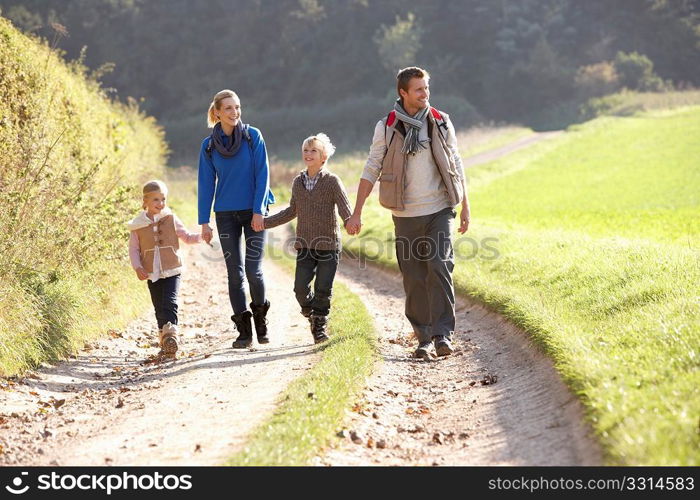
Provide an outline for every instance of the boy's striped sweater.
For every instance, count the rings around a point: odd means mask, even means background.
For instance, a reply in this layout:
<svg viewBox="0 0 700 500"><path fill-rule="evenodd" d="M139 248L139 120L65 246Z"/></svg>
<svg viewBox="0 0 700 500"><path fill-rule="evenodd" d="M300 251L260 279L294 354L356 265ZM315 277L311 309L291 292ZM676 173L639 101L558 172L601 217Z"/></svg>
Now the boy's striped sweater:
<svg viewBox="0 0 700 500"><path fill-rule="evenodd" d="M348 198L342 182L339 177L324 168L319 172L319 178L313 190L309 191L305 187L301 174L296 176L292 185L292 194L289 207L276 214L265 218L265 228L272 228L290 221L296 217L298 218L296 234L295 248L308 248L318 250L341 250L340 228L336 216L335 206L337 205L340 216L345 223L352 214Z"/></svg>

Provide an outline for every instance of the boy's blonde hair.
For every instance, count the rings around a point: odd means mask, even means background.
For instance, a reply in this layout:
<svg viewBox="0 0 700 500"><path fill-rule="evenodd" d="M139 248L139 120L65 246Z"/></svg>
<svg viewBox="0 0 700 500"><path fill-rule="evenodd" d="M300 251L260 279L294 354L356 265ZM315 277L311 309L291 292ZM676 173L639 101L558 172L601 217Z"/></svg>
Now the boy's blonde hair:
<svg viewBox="0 0 700 500"><path fill-rule="evenodd" d="M143 194L143 201L144 199L143 207L145 210L146 206L145 201L148 194L155 192L160 192L167 196L168 190L166 185L163 181L157 180L152 180L146 183L145 183L142 190Z"/></svg>
<svg viewBox="0 0 700 500"><path fill-rule="evenodd" d="M209 128L214 127L219 121L215 114L215 110L219 110L221 106L221 100L228 98L232 98L240 100L237 95L233 90L225 89L218 92L214 97L209 107L207 114L207 123Z"/></svg>
<svg viewBox="0 0 700 500"><path fill-rule="evenodd" d="M302 145L302 149L312 143L318 143L323 151L325 156L324 163L333 155L336 149L332 143L329 137L324 133L318 133L308 137L303 141Z"/></svg>

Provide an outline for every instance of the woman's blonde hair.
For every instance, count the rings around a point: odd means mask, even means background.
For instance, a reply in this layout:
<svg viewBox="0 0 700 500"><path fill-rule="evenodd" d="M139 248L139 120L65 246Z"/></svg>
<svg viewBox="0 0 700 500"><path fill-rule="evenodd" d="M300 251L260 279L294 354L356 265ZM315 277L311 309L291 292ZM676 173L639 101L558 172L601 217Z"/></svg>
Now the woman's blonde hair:
<svg viewBox="0 0 700 500"><path fill-rule="evenodd" d="M333 155L336 149L332 143L329 137L324 133L318 133L308 137L303 141L302 145L302 149L307 146L314 142L320 144L322 150L325 155L324 163Z"/></svg>
<svg viewBox="0 0 700 500"><path fill-rule="evenodd" d="M221 101L226 98L230 98L239 99L237 95L233 90L225 89L218 92L214 97L209 107L207 115L207 123L209 128L214 127L219 121L215 114L215 110L220 109Z"/></svg>
<svg viewBox="0 0 700 500"><path fill-rule="evenodd" d="M147 195L154 192L160 192L167 196L168 190L166 185L163 181L157 180L152 180L146 183L145 183L142 190L143 194L143 199L144 201L143 206L144 210L146 207L145 200Z"/></svg>

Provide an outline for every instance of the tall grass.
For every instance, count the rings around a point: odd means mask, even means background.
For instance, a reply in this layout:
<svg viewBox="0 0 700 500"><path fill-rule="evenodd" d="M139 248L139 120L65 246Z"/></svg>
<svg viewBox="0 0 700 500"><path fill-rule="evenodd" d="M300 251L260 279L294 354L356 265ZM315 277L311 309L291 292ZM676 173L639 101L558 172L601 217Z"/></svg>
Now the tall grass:
<svg viewBox="0 0 700 500"><path fill-rule="evenodd" d="M127 234L124 222L141 205L136 188L147 178L162 174L167 151L162 130L133 103L121 104L111 101L96 82L87 77L85 69L79 62L67 63L45 42L22 35L0 17L0 226L3 231L0 244L0 374L8 375L18 373L44 360L60 357L81 343L81 338L94 334L87 325L110 325L123 320L129 308L123 305L127 298L144 299L143 294L122 279L130 271L124 259Z"/></svg>
<svg viewBox="0 0 700 500"><path fill-rule="evenodd" d="M472 156L487 151L501 147L532 134L532 130L526 127L511 125L481 125L466 129L457 133L457 139L459 146L460 152L463 157Z"/></svg>
<svg viewBox="0 0 700 500"><path fill-rule="evenodd" d="M641 112L657 110L665 110L700 105L700 90L691 90L660 92L639 92L625 90L621 92L598 98L589 99L581 108L581 113L583 117L588 119L602 115L613 116L631 116Z"/></svg>

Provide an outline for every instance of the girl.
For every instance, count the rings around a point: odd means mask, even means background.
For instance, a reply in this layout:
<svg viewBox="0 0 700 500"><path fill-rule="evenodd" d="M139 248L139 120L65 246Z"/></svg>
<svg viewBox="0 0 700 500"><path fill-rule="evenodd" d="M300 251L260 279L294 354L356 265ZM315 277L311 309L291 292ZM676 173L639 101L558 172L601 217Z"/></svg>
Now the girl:
<svg viewBox="0 0 700 500"><path fill-rule="evenodd" d="M189 244L201 242L202 237L198 234L188 232L181 221L166 206L167 188L163 182L154 179L143 186L143 210L127 225L130 231L129 254L132 266L140 280L148 280L148 285L157 321L159 332L160 355L174 359L178 348L178 334L177 298L183 262L179 254L178 238Z"/></svg>
<svg viewBox="0 0 700 500"><path fill-rule="evenodd" d="M230 302L234 313L231 318L240 334L231 347L244 349L252 344L252 331L251 318L255 321L258 343L269 343L266 317L270 304L265 295L265 286L262 269L262 262L265 239L263 216L267 214L269 204L274 203L274 197L270 189L268 157L264 141L259 130L241 122L241 105L238 97L232 90L222 90L214 96L207 114L208 125L213 128L212 134L203 140L200 150L198 178L198 206L202 237L208 244L212 238L212 230L209 224L213 200L217 228L227 269ZM244 286L244 268L250 289L252 314L247 307ZM245 239L245 262L241 254L240 246L242 233Z"/></svg>
<svg viewBox="0 0 700 500"><path fill-rule="evenodd" d="M294 289L302 314L309 319L315 344L329 339L326 332L333 282L337 268L341 246L340 232L335 209L336 205L345 224L352 214L345 189L340 178L328 171L325 166L328 159L333 155L335 148L326 134L320 133L303 140L302 149L302 158L307 168L293 180L291 201L288 208L264 220L265 228L272 228L298 217L295 246L298 252L297 258ZM314 291L309 285L315 276Z"/></svg>

